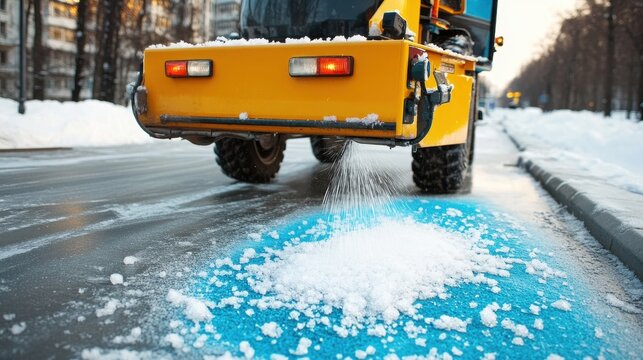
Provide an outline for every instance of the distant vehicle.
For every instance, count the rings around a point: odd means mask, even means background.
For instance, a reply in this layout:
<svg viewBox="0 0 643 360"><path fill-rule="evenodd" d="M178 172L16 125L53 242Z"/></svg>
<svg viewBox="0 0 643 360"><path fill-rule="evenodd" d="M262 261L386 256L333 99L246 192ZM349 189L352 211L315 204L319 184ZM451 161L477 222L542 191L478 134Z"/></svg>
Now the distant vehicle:
<svg viewBox="0 0 643 360"><path fill-rule="evenodd" d="M520 99L522 95L522 93L518 91L509 91L511 92L507 92L506 96L510 101L508 105L508 108L512 109L516 109L520 107Z"/></svg>
<svg viewBox="0 0 643 360"><path fill-rule="evenodd" d="M145 51L143 68L131 94L134 114L141 127L151 136L161 138L181 137L199 145L215 144L216 159L225 174L240 181L255 183L269 182L278 172L288 138L310 136L313 153L320 162L331 163L340 158L344 141L413 147L413 178L418 187L427 193L450 193L460 189L473 158L474 122L477 112L477 73L491 68L494 53L497 0L306 0L295 2L276 0L244 0L241 7L240 36L248 41L233 41L221 46L209 46L149 48ZM309 41L305 39L331 39L327 41Z"/></svg>

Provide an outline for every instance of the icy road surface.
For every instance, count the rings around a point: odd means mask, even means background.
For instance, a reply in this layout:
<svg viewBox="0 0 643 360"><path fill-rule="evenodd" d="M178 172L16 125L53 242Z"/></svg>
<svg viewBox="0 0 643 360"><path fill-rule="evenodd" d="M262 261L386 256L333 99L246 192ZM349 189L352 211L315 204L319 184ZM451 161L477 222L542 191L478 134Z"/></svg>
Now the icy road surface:
<svg viewBox="0 0 643 360"><path fill-rule="evenodd" d="M517 151L496 124L480 124L471 194L428 198L417 193L411 181L409 149L376 148L377 155L404 172L404 189L378 218L352 220L349 230L322 211L321 202L329 180L329 169L313 160L307 139L290 141L281 172L274 184L256 186L236 183L219 173L211 149L175 142L113 148L79 149L59 152L0 155L0 358L215 358L223 354L245 358L392 358L415 355L431 358L580 358L637 359L643 352L642 286L636 279L600 247L578 222L557 206L516 164Z"/></svg>

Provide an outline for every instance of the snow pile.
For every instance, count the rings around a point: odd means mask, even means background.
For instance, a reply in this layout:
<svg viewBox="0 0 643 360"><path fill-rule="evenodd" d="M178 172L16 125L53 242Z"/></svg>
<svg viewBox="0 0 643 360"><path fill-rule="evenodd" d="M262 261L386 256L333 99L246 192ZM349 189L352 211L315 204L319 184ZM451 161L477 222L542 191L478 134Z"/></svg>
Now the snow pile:
<svg viewBox="0 0 643 360"><path fill-rule="evenodd" d="M243 353L245 358L247 359L251 359L254 357L255 351L251 346L248 341L242 341L239 346L239 350Z"/></svg>
<svg viewBox="0 0 643 360"><path fill-rule="evenodd" d="M127 349L122 349L108 350L97 348L90 349L84 349L81 354L81 359L86 360L151 360L170 359L170 357L159 353L154 353L150 351L138 351Z"/></svg>
<svg viewBox="0 0 643 360"><path fill-rule="evenodd" d="M493 112L492 118L502 120L508 132L527 148L527 157L543 157L564 160L628 191L643 194L643 161L639 158L643 151L643 122L633 122L617 116L606 118L599 114L586 111L577 112L564 110L542 113L539 109L529 108L530 109L511 110L499 109Z"/></svg>
<svg viewBox="0 0 643 360"><path fill-rule="evenodd" d="M179 350L183 348L184 344L184 342L183 337L177 334L173 333L172 333L170 334L169 334L164 337L164 341L169 344L175 349Z"/></svg>
<svg viewBox="0 0 643 360"><path fill-rule="evenodd" d="M571 305L569 302L563 299L559 299L551 304L554 308L564 311L571 311L572 306Z"/></svg>
<svg viewBox="0 0 643 360"><path fill-rule="evenodd" d="M26 106L27 110L25 116L17 113L17 102L0 97L0 149L7 148L71 147L78 146L106 146L145 143L153 140L139 128L129 108L102 101L90 100L80 102L36 101L27 101Z"/></svg>
<svg viewBox="0 0 643 360"><path fill-rule="evenodd" d="M273 338L279 338L283 332L283 331L276 322L269 322L261 326L261 330L263 334L264 335Z"/></svg>
<svg viewBox="0 0 643 360"><path fill-rule="evenodd" d="M112 341L113 343L118 344L131 344L135 343L140 339L142 332L141 328L139 327L133 327L135 328L131 329L130 334L126 336L119 335L115 337Z"/></svg>
<svg viewBox="0 0 643 360"><path fill-rule="evenodd" d="M26 328L27 327L25 322L21 322L11 326L10 330L13 335L20 335Z"/></svg>
<svg viewBox="0 0 643 360"><path fill-rule="evenodd" d="M122 275L117 273L115 273L110 275L110 282L114 285L124 284L124 279Z"/></svg>
<svg viewBox="0 0 643 360"><path fill-rule="evenodd" d="M642 311L635 306L616 297L615 295L611 294L607 294L606 297L606 301L609 305L620 309L623 311L634 314L643 314L643 311Z"/></svg>
<svg viewBox="0 0 643 360"><path fill-rule="evenodd" d="M460 332L466 332L467 322L464 321L458 318L447 316L449 315L441 315L440 318L433 321L433 326L437 329L450 331L453 330Z"/></svg>
<svg viewBox="0 0 643 360"><path fill-rule="evenodd" d="M153 44L146 49L188 48L197 47L213 47L236 46L278 45L283 43L271 41L262 38L252 39L228 39L224 37L219 37L215 40L202 43L194 44L182 41L176 43L172 43L168 45L162 44ZM297 38L287 38L285 41L286 44L305 44L331 42L339 43L360 42L367 41L366 37L359 35L355 35L347 38L343 36L336 36L332 38L318 39L310 39L309 37Z"/></svg>
<svg viewBox="0 0 643 360"><path fill-rule="evenodd" d="M353 117L346 118L346 122L359 123L361 123L365 125L373 126L381 124L382 122L378 120L380 115L372 113L363 118Z"/></svg>
<svg viewBox="0 0 643 360"><path fill-rule="evenodd" d="M488 305L480 312L481 323L488 327L493 327L497 326L497 316L496 312L500 309L499 305L495 303Z"/></svg>
<svg viewBox="0 0 643 360"><path fill-rule="evenodd" d="M97 309L96 309L95 313L98 318L111 315L116 311L116 309L123 306L119 300L115 299L109 299L108 301L103 308Z"/></svg>
<svg viewBox="0 0 643 360"><path fill-rule="evenodd" d="M123 263L126 265L132 265L139 261L139 260L137 257L133 256L127 256L123 259Z"/></svg>
<svg viewBox="0 0 643 360"><path fill-rule="evenodd" d="M184 306L184 313L186 317L196 323L204 321L209 321L214 317L205 303L195 298L184 295L178 291L170 288L167 295L167 300L175 306Z"/></svg>
<svg viewBox="0 0 643 360"><path fill-rule="evenodd" d="M479 244L479 234L474 231L462 233L452 232L433 224L423 224L412 221L398 222L386 219L376 226L335 235L324 241L304 243L276 251L262 265L247 265L248 283L256 293L263 295L257 304L270 308L291 307L304 312L319 312L324 306L342 310L342 327L360 324L367 318L381 318L390 325L402 314L413 315L418 310L413 304L418 300L436 297L447 298L447 288L464 283L486 284L490 288L498 282L488 278L484 274L508 276L509 263L504 259L490 254L486 248ZM447 317L435 323L450 327ZM463 329L465 324L456 324L454 328Z"/></svg>

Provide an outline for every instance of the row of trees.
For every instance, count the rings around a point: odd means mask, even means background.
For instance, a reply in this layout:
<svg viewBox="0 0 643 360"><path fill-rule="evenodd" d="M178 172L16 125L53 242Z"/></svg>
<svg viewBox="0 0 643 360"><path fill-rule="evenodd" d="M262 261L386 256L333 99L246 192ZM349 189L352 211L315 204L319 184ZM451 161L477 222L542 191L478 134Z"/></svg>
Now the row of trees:
<svg viewBox="0 0 643 360"><path fill-rule="evenodd" d="M126 83L128 75L137 70L141 60L143 49L150 44L171 42L181 40L193 42L202 28L193 25L195 18L201 14L209 2L205 0L76 0L69 12L75 16L76 25L75 36L75 62L73 86L71 93L72 100L79 101L87 77L91 77L93 86L91 90L92 98L113 102L118 101L116 85ZM28 0L27 17L33 31L29 58L33 76L32 95L34 99L45 99L45 81L48 75L49 54L52 50L45 45L43 38L43 15L49 0Z"/></svg>
<svg viewBox="0 0 643 360"><path fill-rule="evenodd" d="M523 68L521 72L507 87L507 91L520 91L523 95L522 99L533 105L537 104L547 110L560 109L603 111L606 116L610 115L613 109L626 110L629 118L632 111L639 111L640 119L643 103L643 6L643 0L586 0L584 4L571 16L563 20L560 31L540 57L534 60Z"/></svg>

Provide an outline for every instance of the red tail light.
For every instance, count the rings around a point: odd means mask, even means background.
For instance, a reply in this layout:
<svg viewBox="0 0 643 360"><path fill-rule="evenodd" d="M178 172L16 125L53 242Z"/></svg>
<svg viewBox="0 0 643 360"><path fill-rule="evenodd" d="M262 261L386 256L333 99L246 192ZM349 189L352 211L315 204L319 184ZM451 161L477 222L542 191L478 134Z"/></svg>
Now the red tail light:
<svg viewBox="0 0 643 360"><path fill-rule="evenodd" d="M347 57L334 57L330 58L326 57L321 57L323 58L318 58L318 75L349 75L352 73L351 58Z"/></svg>
<svg viewBox="0 0 643 360"><path fill-rule="evenodd" d="M353 58L349 56L336 56L334 57L307 57L291 58L289 62L289 74L294 77L336 76L351 76L353 72Z"/></svg>
<svg viewBox="0 0 643 360"><path fill-rule="evenodd" d="M169 61L165 63L165 70L166 76L174 78L182 78L188 76L187 65L187 61Z"/></svg>

